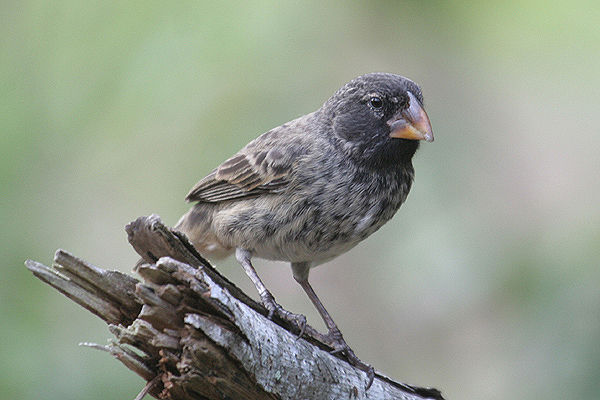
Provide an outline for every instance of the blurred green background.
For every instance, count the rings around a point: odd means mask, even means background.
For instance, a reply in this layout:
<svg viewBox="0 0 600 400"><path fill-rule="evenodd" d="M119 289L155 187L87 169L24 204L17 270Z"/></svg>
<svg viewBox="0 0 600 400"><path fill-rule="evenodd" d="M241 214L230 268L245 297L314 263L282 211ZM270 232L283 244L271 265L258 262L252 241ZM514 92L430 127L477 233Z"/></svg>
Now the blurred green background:
<svg viewBox="0 0 600 400"><path fill-rule="evenodd" d="M107 354L77 346L82 340L103 343L111 336L102 322L32 276L22 264L28 257L50 265L54 251L61 247L103 268L130 271L137 258L127 241L123 226L141 215L157 213L171 225L188 209L183 197L197 180L260 133L317 108L340 86L364 72L385 71L407 76L421 84L437 141L423 144L415 159L416 180L407 202L391 222L354 250L311 272L311 281L359 357L396 380L440 388L448 399L565 398L597 398L600 388L600 5L598 1L304 1L124 1L4 1L0 7L0 170L3 267L0 271L0 394L6 399L133 399L145 383ZM257 262L259 272L285 308L307 315L310 322L321 328L319 318L285 265ZM255 291L235 261L229 260L218 267L249 293Z"/></svg>

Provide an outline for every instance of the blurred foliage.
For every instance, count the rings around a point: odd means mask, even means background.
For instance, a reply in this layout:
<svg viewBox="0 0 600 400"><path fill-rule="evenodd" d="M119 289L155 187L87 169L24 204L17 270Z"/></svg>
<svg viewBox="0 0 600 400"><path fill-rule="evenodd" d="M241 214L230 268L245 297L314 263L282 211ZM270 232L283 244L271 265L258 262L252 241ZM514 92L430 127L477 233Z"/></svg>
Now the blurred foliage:
<svg viewBox="0 0 600 400"><path fill-rule="evenodd" d="M593 398L600 389L600 188L598 184L600 107L600 3L593 1L515 1L499 2L433 1L180 1L176 2L3 1L0 7L0 88L0 167L2 239L0 249L6 259L0 273L1 354L0 393L9 399L132 399L145 383L105 354L77 347L79 341L103 342L110 336L103 323L31 276L22 265L27 257L49 264L54 250L61 247L100 266L128 271L137 258L127 243L123 226L140 215L156 212L171 224L188 208L182 198L197 180L258 134L319 107L337 88L355 76L378 70L404 74L421 84L437 142L423 145L415 160L417 175L410 198L393 221L351 252L312 273L312 282L358 355L394 379L440 388L448 398ZM318 323L318 318L291 277L288 267L260 262L259 270L282 304ZM220 267L250 293L252 289L233 261Z"/></svg>

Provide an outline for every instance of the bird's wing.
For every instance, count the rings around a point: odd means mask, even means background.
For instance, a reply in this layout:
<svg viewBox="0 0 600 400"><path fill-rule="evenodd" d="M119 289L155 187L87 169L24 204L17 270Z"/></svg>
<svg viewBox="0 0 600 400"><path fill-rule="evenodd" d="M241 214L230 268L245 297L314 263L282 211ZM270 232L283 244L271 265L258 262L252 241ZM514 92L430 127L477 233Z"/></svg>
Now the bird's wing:
<svg viewBox="0 0 600 400"><path fill-rule="evenodd" d="M277 193L283 191L291 181L295 163L299 157L307 151L306 141L302 139L302 132L307 126L301 118L276 128L260 136L251 142L236 154L224 162L194 186L186 197L186 201L218 202L249 197L265 193Z"/></svg>

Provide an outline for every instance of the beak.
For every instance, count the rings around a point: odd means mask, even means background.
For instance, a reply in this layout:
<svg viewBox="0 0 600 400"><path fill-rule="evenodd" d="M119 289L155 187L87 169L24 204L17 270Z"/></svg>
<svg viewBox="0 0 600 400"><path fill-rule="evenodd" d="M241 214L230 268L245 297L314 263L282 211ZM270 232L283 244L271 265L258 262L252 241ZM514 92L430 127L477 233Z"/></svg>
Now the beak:
<svg viewBox="0 0 600 400"><path fill-rule="evenodd" d="M424 140L431 143L434 139L430 121L425 111L416 97L410 92L408 92L409 100L409 106L406 110L401 110L392 117L387 122L391 130L390 137L395 138L400 138L412 140Z"/></svg>

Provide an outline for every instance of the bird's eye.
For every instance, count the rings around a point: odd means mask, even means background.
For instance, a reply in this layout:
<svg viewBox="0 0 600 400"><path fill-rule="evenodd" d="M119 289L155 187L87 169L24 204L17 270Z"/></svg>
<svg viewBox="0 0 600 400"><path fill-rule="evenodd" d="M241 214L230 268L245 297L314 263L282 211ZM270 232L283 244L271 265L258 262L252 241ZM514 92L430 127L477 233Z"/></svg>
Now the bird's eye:
<svg viewBox="0 0 600 400"><path fill-rule="evenodd" d="M381 98L377 97L371 97L369 101L370 106L374 108L375 109L381 109L383 106L383 101Z"/></svg>

